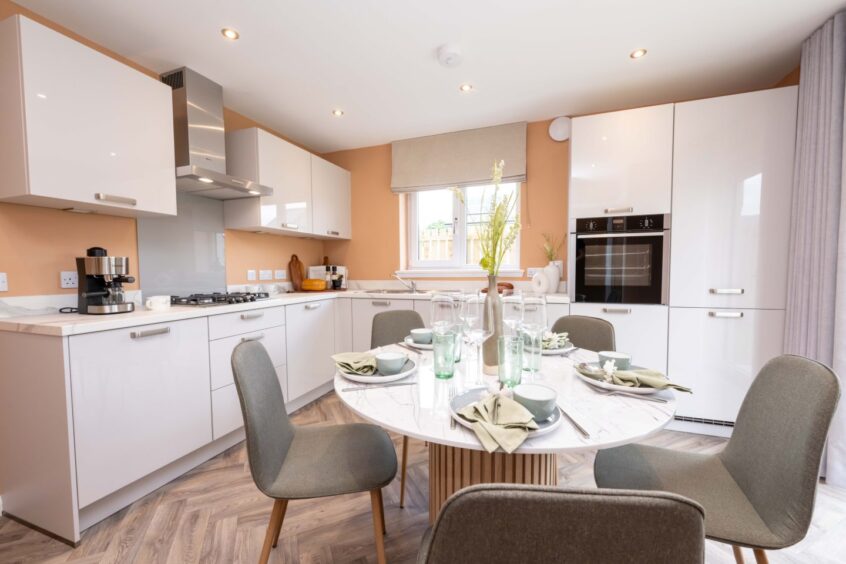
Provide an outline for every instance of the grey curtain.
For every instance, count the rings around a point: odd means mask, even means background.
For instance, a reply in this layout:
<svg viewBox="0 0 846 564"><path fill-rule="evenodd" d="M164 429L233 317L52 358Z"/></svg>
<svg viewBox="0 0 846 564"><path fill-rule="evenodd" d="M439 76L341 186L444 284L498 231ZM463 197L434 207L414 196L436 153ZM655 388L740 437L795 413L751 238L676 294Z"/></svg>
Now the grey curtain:
<svg viewBox="0 0 846 564"><path fill-rule="evenodd" d="M835 15L805 41L802 51L789 258L789 273L784 351L809 357L831 366L841 377L841 387L846 369L846 208L844 193L844 105L846 101L846 12ZM846 486L846 410L842 401L829 434L826 473L828 483Z"/></svg>

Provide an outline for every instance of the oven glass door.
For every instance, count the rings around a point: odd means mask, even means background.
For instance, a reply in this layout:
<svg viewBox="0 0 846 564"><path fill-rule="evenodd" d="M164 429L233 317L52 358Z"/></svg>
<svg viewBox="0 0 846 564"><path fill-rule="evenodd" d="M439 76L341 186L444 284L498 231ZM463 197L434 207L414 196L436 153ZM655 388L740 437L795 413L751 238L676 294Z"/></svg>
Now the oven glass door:
<svg viewBox="0 0 846 564"><path fill-rule="evenodd" d="M576 292L575 301L606 303L660 304L662 300L662 267L664 243L663 233L576 235Z"/></svg>

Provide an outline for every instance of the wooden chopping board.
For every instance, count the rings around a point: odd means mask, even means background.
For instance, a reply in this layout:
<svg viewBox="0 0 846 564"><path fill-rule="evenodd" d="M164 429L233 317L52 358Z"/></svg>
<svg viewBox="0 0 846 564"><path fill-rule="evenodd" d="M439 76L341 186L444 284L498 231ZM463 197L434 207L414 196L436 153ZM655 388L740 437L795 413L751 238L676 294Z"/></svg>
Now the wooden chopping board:
<svg viewBox="0 0 846 564"><path fill-rule="evenodd" d="M302 291L302 282L304 278L304 266L296 254L293 254L288 264L288 270L292 286L295 291Z"/></svg>

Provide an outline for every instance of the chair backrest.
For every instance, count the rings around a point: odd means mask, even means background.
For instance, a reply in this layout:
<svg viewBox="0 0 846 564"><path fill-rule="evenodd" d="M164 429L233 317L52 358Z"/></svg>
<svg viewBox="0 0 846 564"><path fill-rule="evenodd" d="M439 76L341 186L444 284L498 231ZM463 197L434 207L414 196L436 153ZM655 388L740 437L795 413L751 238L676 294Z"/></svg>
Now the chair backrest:
<svg viewBox="0 0 846 564"><path fill-rule="evenodd" d="M278 474L294 436L295 427L289 420L285 406L284 397L272 361L263 345L256 341L245 341L236 346L232 354L231 362L245 426L247 448L252 476L257 487L265 493Z"/></svg>
<svg viewBox="0 0 846 564"><path fill-rule="evenodd" d="M831 369L822 364L799 356L783 355L770 360L760 371L747 393L739 412L731 439L720 456L724 464L768 527L789 546L803 538L810 524L823 449L828 431L840 395L838 379Z"/></svg>
<svg viewBox="0 0 846 564"><path fill-rule="evenodd" d="M399 310L379 313L374 316L372 323L371 348L375 348L397 343L401 341L409 334L411 330L425 327L422 317L416 311L410 310Z"/></svg>
<svg viewBox="0 0 846 564"><path fill-rule="evenodd" d="M554 487L505 484L484 484L460 490L443 505L430 536L425 538L417 562L432 564L467 562L483 562L487 564L526 562L603 563L613 562L642 563L704 563L704 510L693 501L671 493L606 489L598 490L565 490Z"/></svg>
<svg viewBox="0 0 846 564"><path fill-rule="evenodd" d="M553 324L552 331L558 333L565 332L569 334L569 340L574 346L591 351L615 351L615 334L613 325L606 320L589 316L569 315L560 318Z"/></svg>

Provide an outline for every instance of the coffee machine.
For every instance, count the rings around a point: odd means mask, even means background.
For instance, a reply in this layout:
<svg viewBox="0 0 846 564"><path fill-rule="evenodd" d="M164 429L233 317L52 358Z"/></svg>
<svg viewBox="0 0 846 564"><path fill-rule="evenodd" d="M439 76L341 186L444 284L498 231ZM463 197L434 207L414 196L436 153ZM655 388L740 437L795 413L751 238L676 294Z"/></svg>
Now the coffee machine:
<svg viewBox="0 0 846 564"><path fill-rule="evenodd" d="M105 248L93 247L86 250L86 257L76 257L78 276L78 314L109 314L130 312L134 311L134 303L125 301L125 294L122 283L134 283L135 277L128 276L129 266L129 257L108 256Z"/></svg>

